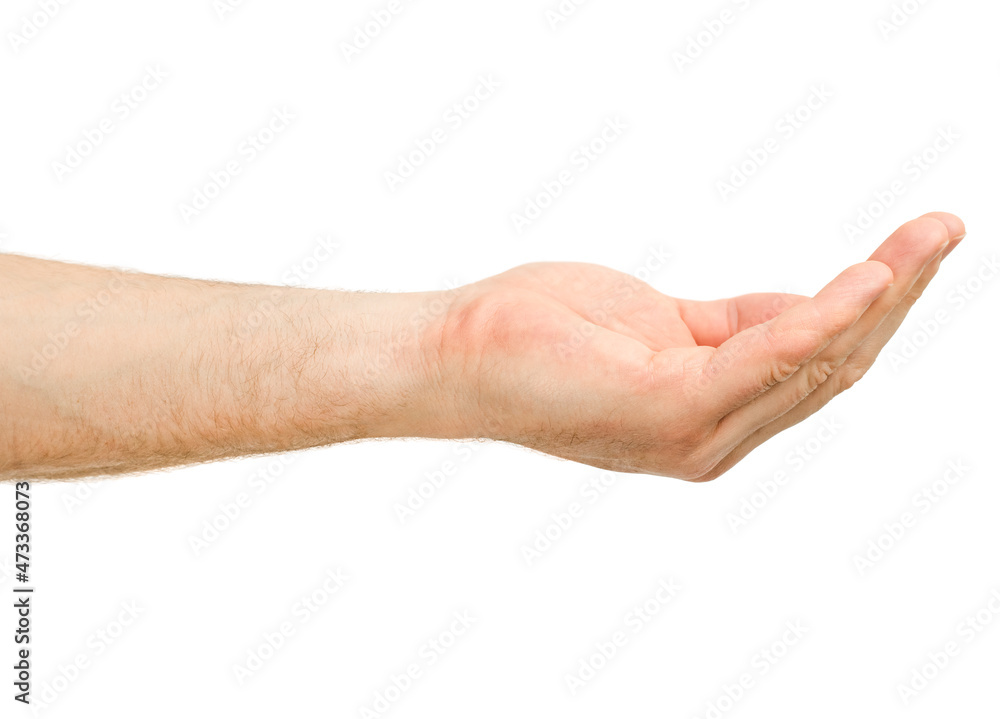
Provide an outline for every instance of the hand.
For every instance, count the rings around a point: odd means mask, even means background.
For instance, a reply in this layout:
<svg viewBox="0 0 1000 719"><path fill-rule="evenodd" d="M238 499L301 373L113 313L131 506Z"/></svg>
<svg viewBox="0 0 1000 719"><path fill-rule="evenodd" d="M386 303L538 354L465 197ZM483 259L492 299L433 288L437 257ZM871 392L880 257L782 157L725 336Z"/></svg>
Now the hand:
<svg viewBox="0 0 1000 719"><path fill-rule="evenodd" d="M440 344L436 383L448 408L430 436L485 437L516 443L557 456L616 471L650 473L701 482L717 478L765 440L811 415L863 376L937 271L941 261L966 234L962 220L947 213L932 213L903 225L865 262L846 269L813 298L786 294L756 294L708 302L672 298L627 275L595 265L549 262L522 266L464 288L449 310L436 342Z"/></svg>

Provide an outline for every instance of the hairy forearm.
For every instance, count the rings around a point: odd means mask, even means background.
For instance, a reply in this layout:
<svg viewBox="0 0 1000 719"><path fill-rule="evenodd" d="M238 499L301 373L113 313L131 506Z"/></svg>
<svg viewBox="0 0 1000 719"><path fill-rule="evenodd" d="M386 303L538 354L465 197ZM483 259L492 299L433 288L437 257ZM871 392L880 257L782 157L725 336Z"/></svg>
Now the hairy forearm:
<svg viewBox="0 0 1000 719"><path fill-rule="evenodd" d="M57 479L131 472L256 453L291 450L362 438L436 435L436 408L441 404L440 377L434 365L439 328L449 300L449 293L373 294L210 282L115 271L4 254L0 259L0 325L4 330L0 355L0 479L41 478Z"/></svg>

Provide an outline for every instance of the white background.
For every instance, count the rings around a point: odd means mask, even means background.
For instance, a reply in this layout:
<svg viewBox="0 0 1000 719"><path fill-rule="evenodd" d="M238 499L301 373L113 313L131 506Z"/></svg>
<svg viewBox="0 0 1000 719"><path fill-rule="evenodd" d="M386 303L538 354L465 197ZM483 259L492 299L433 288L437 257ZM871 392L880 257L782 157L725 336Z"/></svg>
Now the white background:
<svg viewBox="0 0 1000 719"><path fill-rule="evenodd" d="M261 457L97 483L34 486L34 695L52 700L41 714L72 717L277 716L357 717L413 662L422 673L388 710L395 717L705 717L722 697L720 716L999 717L1000 621L989 594L1000 586L996 437L997 282L978 278L997 249L999 6L985 0L909 3L905 22L886 31L891 2L586 2L553 27L550 2L412 0L349 63L342 48L386 2L246 2L222 16L212 2L69 2L45 18L42 2L11 0L1 10L0 226L2 250L165 274L276 284L330 235L340 248L307 276L309 286L377 290L439 289L535 260L590 261L641 274L664 293L703 299L772 289L812 293L848 264L863 260L896 225L933 209L959 213L970 231L864 382L810 420L768 442L724 477L706 485L601 472L513 447L416 441L339 446L287 457L283 466ZM296 117L199 216L186 223L180 209L281 108ZM510 219L565 168L576 174L573 184L521 234ZM402 186L391 192L384 175L438 127L448 137ZM727 202L716 186L770 136L780 147ZM13 612L3 600L3 716L30 715L12 702ZM582 174L572 156L611 118L627 129ZM304 624L295 605L337 567L350 579ZM960 652L906 705L898 692L950 640ZM575 501L583 514L529 565L523 550ZM242 685L235 671L286 620L295 632ZM566 682L618 630L628 639L575 695ZM191 544L241 491L252 503L200 553ZM106 117L114 130L68 175L53 168ZM907 510L917 521L864 572L856 561ZM500 85L456 130L444 115L491 75ZM790 138L779 124L816 86L833 94ZM898 179L904 190L859 237L844 228ZM732 21L681 71L675 58L725 8ZM404 523L393 508L437 471L448 480ZM632 614L669 577L681 588L638 632ZM150 65L168 76L124 117L114 102L141 82ZM462 610L476 621L442 656L426 648ZM918 174L912 164L942 130L958 137ZM10 597L14 531L8 527L0 552L2 592ZM590 505L580 488L602 478L614 485ZM746 672L754 684L730 705L725 690ZM951 461L972 467L955 485L940 484ZM792 646L781 646L784 625L797 621L807 630ZM925 513L913 497L936 482L941 493ZM746 500L762 507L739 528L730 521ZM122 602L137 604L139 618L118 633ZM13 488L3 487L3 527L13 523ZM72 680L58 679L79 654L89 662ZM765 499L763 487L780 471L787 481ZM994 619L970 636L966 616ZM943 309L946 325L921 328ZM274 480L258 493L255 472ZM785 654L768 665L761 651Z"/></svg>

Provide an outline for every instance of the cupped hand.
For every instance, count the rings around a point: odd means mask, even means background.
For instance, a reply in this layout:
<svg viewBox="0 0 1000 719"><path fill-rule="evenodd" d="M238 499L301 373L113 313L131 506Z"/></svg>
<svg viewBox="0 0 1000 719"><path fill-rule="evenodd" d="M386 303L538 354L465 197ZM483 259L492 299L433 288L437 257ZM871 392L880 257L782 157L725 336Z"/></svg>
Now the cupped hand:
<svg viewBox="0 0 1000 719"><path fill-rule="evenodd" d="M713 301L694 301L669 297L631 276L601 266L569 263L528 264L465 287L447 313L440 335L438 382L450 405L448 415L460 420L442 431L444 436L483 437L520 444L549 454L616 471L650 473L701 482L719 477L763 441L810 416L863 376L937 271L941 261L966 234L961 219L946 213L931 213L903 225L864 262L844 270L813 297L775 293L754 294Z"/></svg>

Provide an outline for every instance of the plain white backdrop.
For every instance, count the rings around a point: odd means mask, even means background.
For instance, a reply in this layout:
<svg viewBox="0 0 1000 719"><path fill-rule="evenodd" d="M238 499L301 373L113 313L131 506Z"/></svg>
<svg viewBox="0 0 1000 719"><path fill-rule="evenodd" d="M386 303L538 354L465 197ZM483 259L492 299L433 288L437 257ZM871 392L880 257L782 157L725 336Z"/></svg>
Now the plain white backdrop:
<svg viewBox="0 0 1000 719"><path fill-rule="evenodd" d="M45 716L565 717L1000 716L1000 596L997 433L997 218L999 6L984 0L810 3L775 0L472 3L449 0L358 2L71 2L10 0L1 11L0 250L157 273L262 283L383 291L441 289L536 260L589 261L636 273L669 295L706 299L774 289L812 294L845 267L864 259L898 224L934 209L962 215L970 231L865 380L808 421L774 438L713 484L610 474L509 446L418 441L367 443L90 483L34 485L33 545L35 710ZM4 716L32 716L12 700L14 613L3 600ZM13 488L4 487L0 587L7 596L13 583Z"/></svg>

